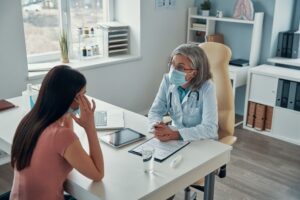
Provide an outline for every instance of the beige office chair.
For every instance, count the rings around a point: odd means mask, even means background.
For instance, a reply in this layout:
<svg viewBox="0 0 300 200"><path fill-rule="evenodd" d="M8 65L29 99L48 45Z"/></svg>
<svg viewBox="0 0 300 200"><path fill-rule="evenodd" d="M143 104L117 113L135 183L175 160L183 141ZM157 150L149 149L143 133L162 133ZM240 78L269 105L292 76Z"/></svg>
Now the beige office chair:
<svg viewBox="0 0 300 200"><path fill-rule="evenodd" d="M207 42L199 45L199 47L203 49L207 56L210 64L213 82L215 83L217 100L218 110L218 123L219 127L218 129L219 141L225 144L232 145L234 144L237 138L233 136L234 132L235 115L234 106L233 92L231 82L229 76L229 69L228 65L231 57L231 52L230 48L222 44L213 42ZM212 199L211 194L206 194L204 184L204 179L202 179L190 186L205 192L204 199ZM218 174L220 178L224 178L226 175L226 164L220 168ZM185 199L194 199L197 197L195 195L191 197L189 188L186 188ZM206 179L205 184L207 184Z"/></svg>

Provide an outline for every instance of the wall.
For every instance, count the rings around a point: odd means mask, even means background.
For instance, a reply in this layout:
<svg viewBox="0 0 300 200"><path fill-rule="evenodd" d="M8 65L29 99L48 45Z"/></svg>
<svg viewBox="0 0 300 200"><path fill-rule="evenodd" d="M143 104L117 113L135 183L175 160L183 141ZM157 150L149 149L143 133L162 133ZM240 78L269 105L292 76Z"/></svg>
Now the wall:
<svg viewBox="0 0 300 200"><path fill-rule="evenodd" d="M121 21L132 23L132 22L141 23L141 53L142 59L138 61L90 70L84 72L88 79L88 93L91 95L120 106L137 112L144 113L149 109L156 94L163 75L167 70L167 58L173 49L180 44L186 41L187 8L193 6L193 0L183 1L178 0L175 9L155 9L153 0L123 0L116 0L116 11L120 11L115 17ZM133 6L136 10L139 3L141 16L133 14Z"/></svg>
<svg viewBox="0 0 300 200"><path fill-rule="evenodd" d="M89 95L136 112L144 113L151 105L156 93L163 75L167 70L166 64L168 56L175 47L186 41L186 34L187 8L193 6L194 0L176 1L177 4L175 9L155 9L153 0L125 0L116 0L115 7L117 11L122 11L115 16L124 22L134 23L131 39L137 44L141 39L141 59L137 61L120 64L82 71L87 78L88 84L87 89ZM5 11L5 16L2 11L0 19L12 17L11 18L14 23L1 25L0 39L4 40L3 29L7 29L8 32L16 32L18 29L18 34L12 38L14 42L9 42L6 46L10 46L14 49L20 49L11 60L19 60L11 66L4 70L2 69L2 65L8 65L11 61L7 59L3 61L1 56L1 69L0 67L1 77L4 73L5 79L1 79L0 85L12 85L17 80L23 80L27 79L24 41L23 31L21 30L22 22L21 11L17 12L15 10L16 3L8 3L11 2L21 2L18 0L5 0L8 8L4 10L14 9L14 11ZM9 89L2 90L6 97L12 97L21 94L21 90L25 87L25 82L11 87ZM139 24L141 27L141 37L137 33ZM19 75L15 76L17 70ZM20 11L20 4L17 7ZM1 2L1 10L3 3ZM5 56L9 55L7 52ZM9 13L13 13L15 16Z"/></svg>
<svg viewBox="0 0 300 200"><path fill-rule="evenodd" d="M0 42L1 46L0 51L0 99L7 98L15 96L20 95L22 90L25 89L25 85L27 70L27 63L25 51L25 44L23 28L22 14L20 0L1 0L0 5Z"/></svg>

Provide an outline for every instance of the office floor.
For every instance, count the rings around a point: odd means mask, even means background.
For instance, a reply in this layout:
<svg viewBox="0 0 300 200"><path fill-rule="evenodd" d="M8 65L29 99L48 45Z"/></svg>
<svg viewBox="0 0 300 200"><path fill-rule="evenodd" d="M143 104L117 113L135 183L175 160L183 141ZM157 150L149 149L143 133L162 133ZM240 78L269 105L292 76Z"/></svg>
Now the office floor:
<svg viewBox="0 0 300 200"><path fill-rule="evenodd" d="M227 167L227 177L223 179L216 178L215 193L215 200L236 200L245 199L268 200L300 200L300 146L295 145L278 140L248 131L238 127L235 133L238 138L238 140L233 149L230 163ZM0 194L10 189L12 183L13 173L9 165L0 166ZM177 200L183 199L183 193L182 191L177 194L175 198ZM203 195L200 191L198 194L198 199L202 199Z"/></svg>

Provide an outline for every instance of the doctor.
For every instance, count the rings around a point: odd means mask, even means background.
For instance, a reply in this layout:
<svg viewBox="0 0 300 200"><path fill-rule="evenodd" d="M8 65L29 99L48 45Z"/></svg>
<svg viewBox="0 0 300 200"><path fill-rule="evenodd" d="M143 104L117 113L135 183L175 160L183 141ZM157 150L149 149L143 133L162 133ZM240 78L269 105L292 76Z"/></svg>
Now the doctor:
<svg viewBox="0 0 300 200"><path fill-rule="evenodd" d="M215 88L210 71L209 63L206 55L202 49L196 45L190 44L182 44L173 51L170 57L169 64L170 70L168 74L165 74L161 83L159 90L148 114L149 124L157 138L161 141L178 140L191 141L205 139L217 139L218 137L217 133L218 125L217 105ZM176 130L162 123L162 118L168 113L172 119L172 125L175 126Z"/></svg>

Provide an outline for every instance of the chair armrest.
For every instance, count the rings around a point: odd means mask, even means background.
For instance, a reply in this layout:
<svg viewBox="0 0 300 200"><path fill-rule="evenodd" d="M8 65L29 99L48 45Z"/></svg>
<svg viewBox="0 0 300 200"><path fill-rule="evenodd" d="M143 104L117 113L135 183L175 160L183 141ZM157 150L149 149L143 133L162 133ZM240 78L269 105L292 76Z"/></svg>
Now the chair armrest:
<svg viewBox="0 0 300 200"><path fill-rule="evenodd" d="M238 137L232 136L225 136L227 137L223 137L223 138L218 141L220 142L228 145L232 145L236 142L237 138Z"/></svg>

